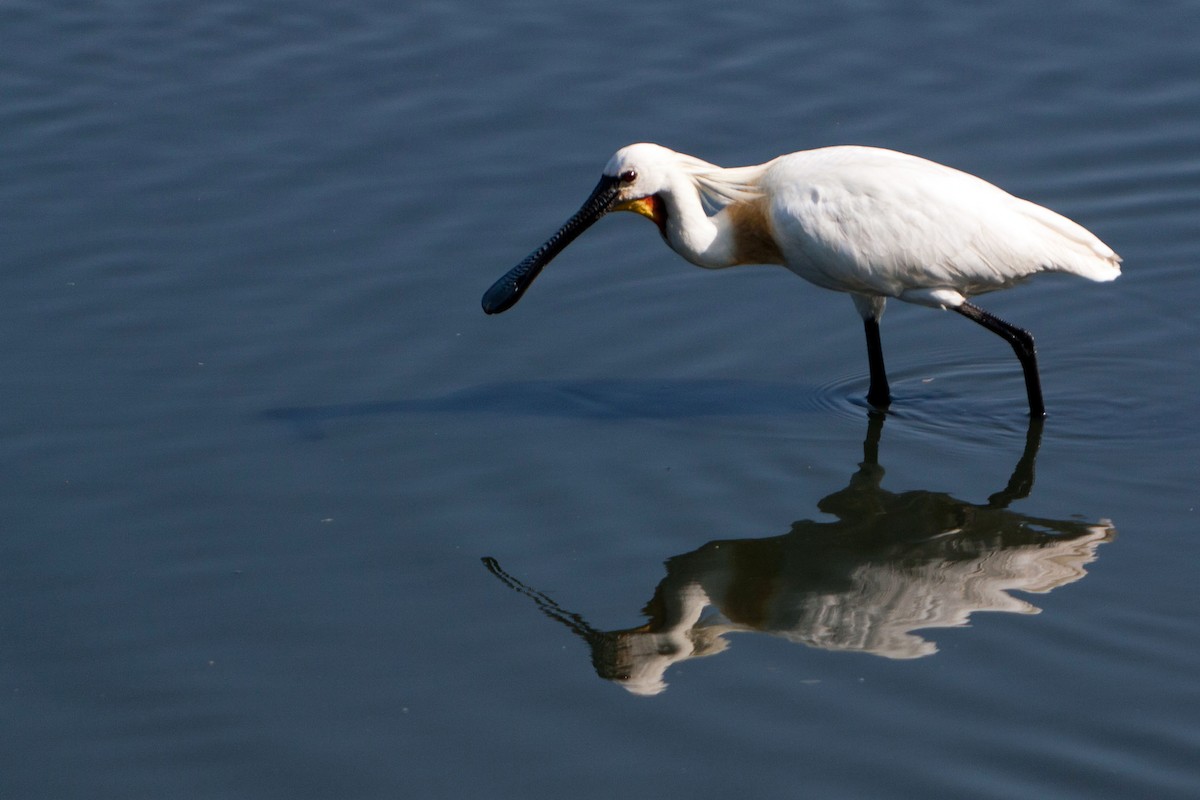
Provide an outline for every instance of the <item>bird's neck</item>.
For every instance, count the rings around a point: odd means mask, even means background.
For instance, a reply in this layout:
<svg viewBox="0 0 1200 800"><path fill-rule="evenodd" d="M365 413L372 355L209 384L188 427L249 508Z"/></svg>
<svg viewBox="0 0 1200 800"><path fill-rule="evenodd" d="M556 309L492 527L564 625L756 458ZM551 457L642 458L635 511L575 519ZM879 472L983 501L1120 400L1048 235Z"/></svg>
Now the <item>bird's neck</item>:
<svg viewBox="0 0 1200 800"><path fill-rule="evenodd" d="M716 217L710 217L705 211L698 191L689 183L672 189L661 195L667 211L663 234L670 247L681 256L697 266L716 269L733 265L729 233L718 224Z"/></svg>
<svg viewBox="0 0 1200 800"><path fill-rule="evenodd" d="M710 269L718 269L741 264L782 264L783 260L770 230L764 198L732 203L713 216L706 213L698 190L689 183L662 194L667 211L663 234L672 249L693 264Z"/></svg>

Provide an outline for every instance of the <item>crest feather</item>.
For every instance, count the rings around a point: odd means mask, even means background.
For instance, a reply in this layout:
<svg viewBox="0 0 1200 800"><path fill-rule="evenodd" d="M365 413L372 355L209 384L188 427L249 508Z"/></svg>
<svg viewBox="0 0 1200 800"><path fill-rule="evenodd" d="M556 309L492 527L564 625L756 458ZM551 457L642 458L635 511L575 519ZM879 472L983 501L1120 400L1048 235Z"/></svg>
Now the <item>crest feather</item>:
<svg viewBox="0 0 1200 800"><path fill-rule="evenodd" d="M723 168L693 157L687 156L681 159L681 166L697 186L707 210L711 213L731 204L753 201L763 196L759 181L765 170L764 165L732 168Z"/></svg>

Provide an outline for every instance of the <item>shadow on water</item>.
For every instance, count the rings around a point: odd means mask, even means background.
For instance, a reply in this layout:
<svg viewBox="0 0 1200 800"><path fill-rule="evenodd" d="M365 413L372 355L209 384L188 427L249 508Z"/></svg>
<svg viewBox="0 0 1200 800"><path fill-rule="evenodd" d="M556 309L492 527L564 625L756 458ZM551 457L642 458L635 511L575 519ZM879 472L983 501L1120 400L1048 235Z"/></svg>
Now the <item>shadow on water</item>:
<svg viewBox="0 0 1200 800"><path fill-rule="evenodd" d="M790 414L819 406L813 386L792 383L734 380L583 380L575 381L536 381L485 384L438 397L272 409L262 412L266 419L289 424L303 438L318 439L325 435L324 424L336 421L377 415L467 413L594 419L682 419L710 416L753 416Z"/></svg>
<svg viewBox="0 0 1200 800"><path fill-rule="evenodd" d="M486 567L507 586L532 600L545 615L565 625L588 643L596 673L635 694L654 695L666 689L665 674L674 663L722 652L729 646L726 633L762 632L820 649L861 652L894 659L919 658L938 652L935 644L912 632L920 629L964 626L976 610L1034 614L1040 610L1010 592L1045 593L1083 578L1099 544L1112 540L1116 530L1108 520L1095 523L1028 516L1009 510L1010 504L1031 494L1042 427L1040 419L1030 423L1023 452L1006 486L980 505L960 500L945 493L918 490L895 493L881 487L884 470L877 460L884 416L870 414L863 459L847 487L820 500L818 510L837 518L834 522L796 521L785 535L757 539L717 540L666 560L666 573L642 611L649 621L635 628L603 632L505 571L494 558L483 558Z"/></svg>
<svg viewBox="0 0 1200 800"><path fill-rule="evenodd" d="M635 419L672 421L718 417L789 417L819 411L831 411L845 418L859 419L870 407L863 396L863 382L856 378L820 385L796 382L729 379L621 379L553 380L487 383L438 396L324 405L270 408L260 413L263 419L288 426L302 439L319 440L327 436L327 427L336 422L369 417L420 414L472 414L596 420L626 420ZM1026 417L1001 400L930 392L900 398L888 413L913 425L937 432L986 419L991 427L1008 428L1018 435Z"/></svg>

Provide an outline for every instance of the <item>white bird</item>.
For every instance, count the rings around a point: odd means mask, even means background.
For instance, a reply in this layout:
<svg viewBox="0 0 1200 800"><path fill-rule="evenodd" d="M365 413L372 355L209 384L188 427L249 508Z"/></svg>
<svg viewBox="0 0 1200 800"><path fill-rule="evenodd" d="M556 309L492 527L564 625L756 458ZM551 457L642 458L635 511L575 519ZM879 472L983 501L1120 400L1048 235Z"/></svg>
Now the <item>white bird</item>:
<svg viewBox="0 0 1200 800"><path fill-rule="evenodd" d="M699 267L715 269L745 264L778 264L820 287L849 293L865 324L870 380L867 401L882 409L892 402L880 342L879 321L888 298L957 312L1007 340L1023 367L1030 412L1036 418L1045 414L1032 335L968 302L970 296L1010 287L1039 272L1064 272L1097 281L1111 281L1120 275L1120 257L1088 230L1048 209L1013 196L978 177L921 158L881 148L838 146L791 153L756 166L724 168L655 144L639 143L622 148L611 158L591 196L557 233L499 280L483 296L483 310L493 315L513 306L547 263L588 227L609 211L626 210L651 218L672 250Z"/></svg>

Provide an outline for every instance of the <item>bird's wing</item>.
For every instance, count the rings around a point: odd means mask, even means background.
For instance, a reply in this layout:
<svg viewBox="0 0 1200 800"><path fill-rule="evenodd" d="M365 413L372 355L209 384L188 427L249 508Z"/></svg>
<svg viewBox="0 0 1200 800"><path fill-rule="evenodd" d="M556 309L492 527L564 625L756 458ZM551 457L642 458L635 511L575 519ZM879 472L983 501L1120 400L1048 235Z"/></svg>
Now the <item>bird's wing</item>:
<svg viewBox="0 0 1200 800"><path fill-rule="evenodd" d="M790 268L817 284L838 290L897 297L905 293L935 289L951 289L967 295L1003 288L1041 271L1066 271L1101 281L1116 278L1118 258L1110 249L1082 227L1053 212L1013 196L974 176L920 158L872 148L840 147L794 154L777 160L764 177L775 235Z"/></svg>

